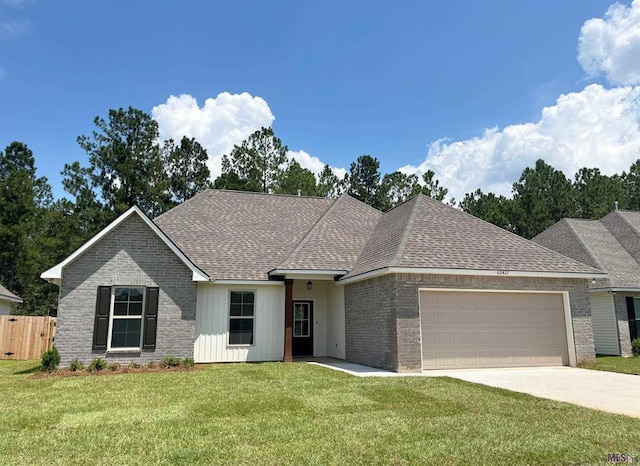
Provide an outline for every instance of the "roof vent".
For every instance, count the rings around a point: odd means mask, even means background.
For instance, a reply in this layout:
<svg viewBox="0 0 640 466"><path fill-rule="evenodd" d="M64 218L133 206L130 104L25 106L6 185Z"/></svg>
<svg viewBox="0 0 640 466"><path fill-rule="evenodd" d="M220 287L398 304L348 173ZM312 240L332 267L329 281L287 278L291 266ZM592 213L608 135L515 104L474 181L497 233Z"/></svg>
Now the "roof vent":
<svg viewBox="0 0 640 466"><path fill-rule="evenodd" d="M618 209L619 211L619 205L618 201L615 201L614 204L616 212Z"/></svg>
<svg viewBox="0 0 640 466"><path fill-rule="evenodd" d="M297 191L297 196L301 196L301 191L299 188ZM617 211L617 208L616 209Z"/></svg>

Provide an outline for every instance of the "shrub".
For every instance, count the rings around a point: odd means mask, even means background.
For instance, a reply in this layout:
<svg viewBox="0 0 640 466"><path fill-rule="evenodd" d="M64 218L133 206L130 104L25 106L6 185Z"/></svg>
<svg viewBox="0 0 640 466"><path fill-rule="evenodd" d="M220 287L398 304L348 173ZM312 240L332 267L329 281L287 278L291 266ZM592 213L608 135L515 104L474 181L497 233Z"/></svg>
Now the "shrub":
<svg viewBox="0 0 640 466"><path fill-rule="evenodd" d="M640 338L637 338L632 341L632 350L634 357L640 357Z"/></svg>
<svg viewBox="0 0 640 466"><path fill-rule="evenodd" d="M58 366L60 362L60 356L57 349L54 345L51 350L44 352L42 356L41 362L43 370L47 371L51 371L55 370Z"/></svg>
<svg viewBox="0 0 640 466"><path fill-rule="evenodd" d="M121 367L122 366L118 363L111 363L113 364L109 364L108 369L111 371L118 371Z"/></svg>
<svg viewBox="0 0 640 466"><path fill-rule="evenodd" d="M195 363L193 358L186 358L182 360L182 365L187 368L191 368L195 367Z"/></svg>
<svg viewBox="0 0 640 466"><path fill-rule="evenodd" d="M153 369L157 367L157 364L154 362L152 361L148 363L146 367L149 369Z"/></svg>
<svg viewBox="0 0 640 466"><path fill-rule="evenodd" d="M130 361L127 367L129 369L138 369L142 367L141 364L138 363L134 361Z"/></svg>
<svg viewBox="0 0 640 466"><path fill-rule="evenodd" d="M68 369L73 372L80 371L84 370L84 364L77 359L75 359L69 364Z"/></svg>
<svg viewBox="0 0 640 466"><path fill-rule="evenodd" d="M162 361L164 366L169 367L177 367L180 363L180 359L175 357L163 357Z"/></svg>
<svg viewBox="0 0 640 466"><path fill-rule="evenodd" d="M96 372L104 370L107 366L107 362L100 358L95 358L97 359L92 360L87 369L91 372Z"/></svg>

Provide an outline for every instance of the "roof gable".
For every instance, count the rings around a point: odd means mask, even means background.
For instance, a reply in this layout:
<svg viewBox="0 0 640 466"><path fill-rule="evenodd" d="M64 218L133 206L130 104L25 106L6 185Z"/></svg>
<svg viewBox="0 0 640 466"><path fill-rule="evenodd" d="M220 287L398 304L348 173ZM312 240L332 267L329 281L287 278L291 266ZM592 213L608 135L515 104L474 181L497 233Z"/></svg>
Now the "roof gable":
<svg viewBox="0 0 640 466"><path fill-rule="evenodd" d="M158 226L151 221L138 207L134 206L121 215L119 217L93 237L60 263L41 274L41 278L58 284L63 277L63 269L83 254L132 215L138 215L144 222L172 251L192 272L194 281L208 281L210 277L188 259L185 255Z"/></svg>
<svg viewBox="0 0 640 466"><path fill-rule="evenodd" d="M354 269L345 278L351 277L384 267L402 269L428 269L444 271L495 271L500 270L544 275L557 274L586 274L601 275L601 271L576 261L438 201L420 194L409 201L384 214Z"/></svg>

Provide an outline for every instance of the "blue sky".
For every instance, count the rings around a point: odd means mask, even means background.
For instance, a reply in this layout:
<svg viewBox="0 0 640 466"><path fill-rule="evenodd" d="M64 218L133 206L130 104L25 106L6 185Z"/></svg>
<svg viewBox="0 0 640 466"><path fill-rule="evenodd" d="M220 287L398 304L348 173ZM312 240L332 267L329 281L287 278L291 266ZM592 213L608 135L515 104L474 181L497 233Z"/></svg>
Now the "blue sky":
<svg viewBox="0 0 640 466"><path fill-rule="evenodd" d="M59 173L66 163L87 158L76 142L76 136L90 133L95 115L106 115L108 109L132 105L157 116L164 136L177 136L186 131L209 147L214 171L221 152L263 124L270 124L303 164L316 171L323 162L342 169L364 152L380 159L382 173L398 170L419 173L432 168L457 198L476 187L505 193L522 170L540 156L568 172L584 164L616 172L640 156L637 67L627 51L614 48L604 52L600 45L640 29L640 1L610 7L608 2L589 0L529 1L365 2L286 2L282 1L186 2L51 2L32 0L0 0L0 148L18 139L33 149L39 173L48 177L57 196L63 195ZM584 117L612 113L605 122ZM205 99L214 99L210 108L204 112ZM576 134L569 141L563 133Z"/></svg>

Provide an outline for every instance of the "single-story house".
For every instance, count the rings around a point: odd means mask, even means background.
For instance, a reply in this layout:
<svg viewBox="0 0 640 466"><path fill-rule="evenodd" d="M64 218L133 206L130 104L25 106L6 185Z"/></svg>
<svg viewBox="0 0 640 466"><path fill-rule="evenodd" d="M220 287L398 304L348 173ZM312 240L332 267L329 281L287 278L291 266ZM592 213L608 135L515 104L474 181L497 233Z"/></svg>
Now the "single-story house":
<svg viewBox="0 0 640 466"><path fill-rule="evenodd" d="M163 356L192 357L199 363L246 361L291 361L295 356L316 357L328 356L375 367L404 372L435 368L571 365L595 358L587 282L607 277L600 269L579 262L420 194L384 214L345 194L336 199L215 190L206 190L152 221L134 206L62 262L41 275L60 287L56 344L65 365L75 358L85 361L100 357L116 362L160 360Z"/></svg>
<svg viewBox="0 0 640 466"><path fill-rule="evenodd" d="M535 242L583 263L607 272L608 277L595 280L589 283L593 327L596 353L606 355L632 356L631 341L640 336L640 212L634 211L615 210L598 220L563 219L533 238Z"/></svg>
<svg viewBox="0 0 640 466"><path fill-rule="evenodd" d="M11 292L0 284L0 315L9 315L10 313L12 304L22 304L23 300L18 296Z"/></svg>

